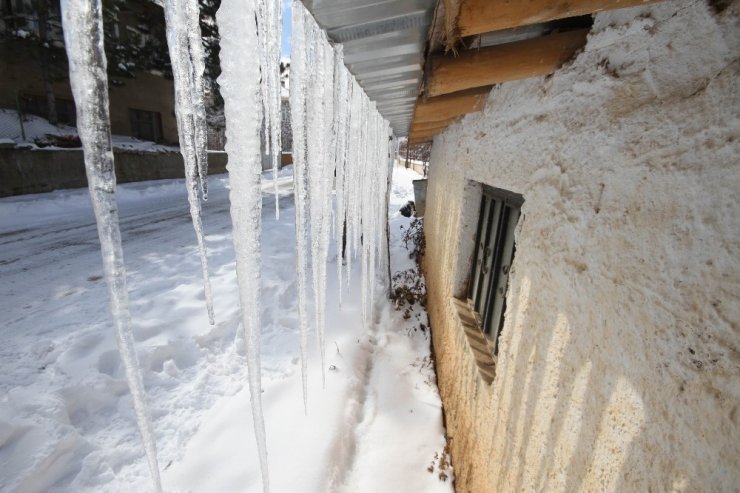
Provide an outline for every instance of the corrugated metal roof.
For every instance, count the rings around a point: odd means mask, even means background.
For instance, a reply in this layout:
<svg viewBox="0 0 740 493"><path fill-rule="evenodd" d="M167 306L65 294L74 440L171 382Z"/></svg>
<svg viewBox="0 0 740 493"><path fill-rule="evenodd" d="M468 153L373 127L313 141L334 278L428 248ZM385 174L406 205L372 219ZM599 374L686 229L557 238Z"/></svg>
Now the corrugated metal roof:
<svg viewBox="0 0 740 493"><path fill-rule="evenodd" d="M376 102L379 110L389 121L397 136L404 136L408 134L423 72L423 55L429 27L432 19L435 0L301 0L333 41L343 44L346 65L372 100Z"/></svg>

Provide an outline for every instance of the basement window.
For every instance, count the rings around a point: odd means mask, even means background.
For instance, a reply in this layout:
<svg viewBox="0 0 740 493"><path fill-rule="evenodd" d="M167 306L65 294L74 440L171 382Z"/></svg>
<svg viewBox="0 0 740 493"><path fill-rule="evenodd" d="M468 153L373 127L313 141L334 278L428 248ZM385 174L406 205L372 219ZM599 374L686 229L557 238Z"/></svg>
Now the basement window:
<svg viewBox="0 0 740 493"><path fill-rule="evenodd" d="M132 136L138 139L146 141L158 142L162 142L162 131L161 116L159 112L155 112L135 109L129 109L130 120L131 122Z"/></svg>
<svg viewBox="0 0 740 493"><path fill-rule="evenodd" d="M468 289L468 302L481 329L491 346L493 355L498 355L498 340L502 325L509 274L515 251L514 234L520 215L520 208L524 201L521 195L484 185L478 223L472 269Z"/></svg>

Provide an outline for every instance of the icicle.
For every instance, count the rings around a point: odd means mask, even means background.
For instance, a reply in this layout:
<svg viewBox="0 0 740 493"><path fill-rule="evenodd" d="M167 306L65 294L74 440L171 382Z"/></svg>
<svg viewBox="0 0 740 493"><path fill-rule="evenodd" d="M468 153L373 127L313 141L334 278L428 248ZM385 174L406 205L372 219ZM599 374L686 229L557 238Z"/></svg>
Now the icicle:
<svg viewBox="0 0 740 493"><path fill-rule="evenodd" d="M230 195L233 236L242 320L247 344L248 377L255 434L260 460L263 490L269 493L269 479L265 430L261 394L260 341L260 315L259 304L260 282L260 235L262 202L260 181L261 175L260 129L262 122L262 104L260 96L260 65L246 55L254 52L258 42L255 20L254 3L235 0L223 0L217 14L217 20L221 38L221 49L220 56L222 72L218 80L224 100L224 108L226 123L229 180L231 187Z"/></svg>
<svg viewBox="0 0 740 493"><path fill-rule="evenodd" d="M305 287L309 230L316 331L322 360L322 376L325 382L324 332L326 301L326 271L329 240L333 235L337 252L337 272L341 303L343 275L341 240L346 239L347 280L350 285L352 257L360 257L362 272L361 282L363 322L368 325L368 314L373 302L378 265L382 265L380 244L385 236L383 225L383 198L376 195L387 190L385 166L386 161L388 125L344 65L341 47L332 48L326 36L300 2L294 2L294 13L291 100L295 174L297 269L304 382L304 406L306 401L305 365ZM336 185L336 213L332 214L332 189Z"/></svg>
<svg viewBox="0 0 740 493"><path fill-rule="evenodd" d="M342 281L342 268L343 264L342 253L342 243L344 231L344 225L346 218L344 189L345 185L345 171L347 144L349 107L348 94L348 73L343 62L342 46L338 45L335 49L334 86L334 129L336 141L335 161L336 175L336 212L334 216L334 237L337 253L338 300L341 307L343 290Z"/></svg>
<svg viewBox="0 0 740 493"><path fill-rule="evenodd" d="M265 134L268 152L271 156L272 164L276 219L279 219L279 189L277 179L282 152L281 143L280 49L282 26L282 0L258 0L258 20L260 55L263 81L262 86L262 96L265 119Z"/></svg>
<svg viewBox="0 0 740 493"><path fill-rule="evenodd" d="M321 358L322 384L325 384L325 358L324 335L326 251L329 233L329 214L331 186L327 184L330 165L333 161L330 156L333 152L331 141L333 114L332 110L333 80L333 52L324 33L312 18L305 16L310 20L307 24L307 39L310 44L309 64L315 77L310 89L307 105L308 118L307 139L307 161L309 218L311 230L311 259L316 331Z"/></svg>
<svg viewBox="0 0 740 493"><path fill-rule="evenodd" d="M205 90L204 74L205 68L205 59L200 26L200 12L197 0L185 0L185 9L187 22L188 46L191 71L192 71L191 98L193 109L193 118L194 136L197 162L198 176L203 200L207 202L208 196L207 174L208 168L207 137L207 126L204 96Z"/></svg>
<svg viewBox="0 0 740 493"><path fill-rule="evenodd" d="M306 256L308 247L307 228L307 194L306 117L307 46L309 42L306 38L306 9L300 1L294 0L292 8L292 39L290 99L292 121L294 181L296 240L296 270L299 316L301 363L304 410L307 414L307 377L308 323L306 291L307 273L307 261Z"/></svg>
<svg viewBox="0 0 740 493"><path fill-rule="evenodd" d="M142 437L155 492L162 492L157 456L157 449L139 364L135 349L129 310L125 267L122 250L115 190L116 182L110 131L109 106L106 61L103 46L102 6L100 0L63 0L61 4L65 44L69 62L70 82L77 110L77 126L83 149L87 178L101 245L103 267L109 294L111 311L116 330L116 338L119 351L133 399L137 422Z"/></svg>
<svg viewBox="0 0 740 493"><path fill-rule="evenodd" d="M334 73L336 52L329 44L325 34L321 31L321 43L323 67L323 102L324 106L322 132L324 138L312 144L322 146L322 156L319 168L319 196L315 198L319 203L320 213L318 227L317 249L317 255L312 258L312 266L318 266L313 269L316 289L315 293L316 307L316 319L322 366L322 385L325 386L325 337L326 287L328 253L331 231L331 221L332 193L334 181L335 169L336 138L337 134L334 124Z"/></svg>
<svg viewBox="0 0 740 493"><path fill-rule="evenodd" d="M352 83L352 99L350 105L351 116L350 121L349 152L349 161L347 183L347 241L347 285L351 286L352 259L357 257L357 241L360 224L359 213L359 205L361 197L361 162L362 122L363 116L362 109L363 93L357 82L353 78Z"/></svg>
<svg viewBox="0 0 740 493"><path fill-rule="evenodd" d="M202 85L199 94L196 85L197 73L202 78L203 67L202 46L200 48L200 69L197 61L193 56L193 51L199 51L193 47L200 43L200 36L191 45L191 27L187 17L193 13L188 11L187 2L193 0L165 0L165 16L167 27L167 37L174 79L176 112L181 153L184 161L186 185L191 215L198 245L209 323L214 326L215 321L205 242L202 223L200 200L198 194L199 162L203 163L200 169L204 173L207 160L204 135L205 111L197 108L203 105L202 96ZM205 177L200 178L202 188Z"/></svg>

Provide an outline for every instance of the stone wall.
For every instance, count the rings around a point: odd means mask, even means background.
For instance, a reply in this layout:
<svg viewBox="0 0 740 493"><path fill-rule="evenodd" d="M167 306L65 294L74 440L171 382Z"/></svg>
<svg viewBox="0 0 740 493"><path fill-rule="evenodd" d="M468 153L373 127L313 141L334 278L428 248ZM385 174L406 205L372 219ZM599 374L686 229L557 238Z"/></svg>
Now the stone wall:
<svg viewBox="0 0 740 493"><path fill-rule="evenodd" d="M506 83L493 89L484 112L469 115L435 139L430 166L425 224L427 249L424 263L439 384L443 400L458 492L559 491L736 491L740 481L740 135L738 3L685 0L598 14L584 51L551 77ZM479 369L455 297L465 297L481 194L481 183L522 194L525 200L519 226L493 383Z"/></svg>
<svg viewBox="0 0 740 493"><path fill-rule="evenodd" d="M57 189L87 187L87 182L82 151L78 149L72 150L40 150L0 149L0 197L33 193L47 192ZM115 156L116 173L118 182L127 182L179 178L184 178L183 158L179 152L150 152L116 151ZM209 174L226 173L227 156L225 152L209 152Z"/></svg>

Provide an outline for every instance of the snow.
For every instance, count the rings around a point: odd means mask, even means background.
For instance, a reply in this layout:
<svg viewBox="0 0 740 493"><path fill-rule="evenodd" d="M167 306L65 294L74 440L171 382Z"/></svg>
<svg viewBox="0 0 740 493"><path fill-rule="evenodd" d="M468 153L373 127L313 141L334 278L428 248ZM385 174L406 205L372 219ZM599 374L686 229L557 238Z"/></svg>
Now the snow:
<svg viewBox="0 0 740 493"><path fill-rule="evenodd" d="M94 492L149 491L151 483L111 325L100 269L99 245L86 189L0 199L0 309L5 315L0 368L0 491ZM309 391L314 396L307 417L301 404L297 295L294 269L292 171L288 166L279 179L284 215L280 222L274 221L269 173L263 174L262 327L263 396L273 492L325 492L332 477L339 491L366 492L391 491L452 492L451 478L444 482L426 469L444 447L441 405L431 369L428 334L419 330L417 318L405 320L380 295L376 304L377 321L367 332L362 326L358 288L353 286L340 309L333 302L327 306L327 366L327 387L321 390L319 365L311 365ZM204 207L218 324L211 327L202 308L203 294L182 179L118 185L122 237L126 256L133 330L150 402L165 491L228 492L261 491L259 467L244 371L245 357L239 313L226 174L211 177L211 197ZM391 243L394 271L409 268L411 262L399 241L400 227L410 222L396 211L412 197L411 170L396 169L391 196ZM331 275L327 282L328 298L336 298L336 279ZM311 359L319 356L311 336Z"/></svg>

